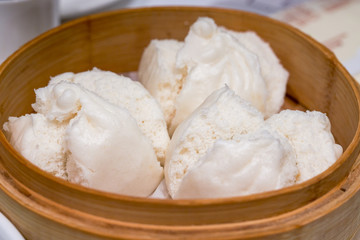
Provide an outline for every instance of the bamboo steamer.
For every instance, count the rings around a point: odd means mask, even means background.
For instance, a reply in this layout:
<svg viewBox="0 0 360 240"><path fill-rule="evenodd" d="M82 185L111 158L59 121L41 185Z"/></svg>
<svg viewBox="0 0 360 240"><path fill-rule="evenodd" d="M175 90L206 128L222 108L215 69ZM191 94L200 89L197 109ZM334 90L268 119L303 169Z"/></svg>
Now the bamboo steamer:
<svg viewBox="0 0 360 240"><path fill-rule="evenodd" d="M306 35L287 25L259 15L233 10L187 7L159 7L116 11L82 18L68 23L47 32L23 46L0 66L0 124L4 123L11 116L19 116L32 111L30 104L36 100L33 89L45 86L50 77L67 71L78 72L88 70L95 66L101 69L122 72L136 71L142 52L151 39L173 38L183 40L191 24L200 16L208 16L214 18L217 24L236 31L253 30L269 43L290 73L285 108L297 108L326 112L332 124L332 130L337 142L343 146L344 153L333 166L321 174L303 183L275 191L261 193L249 196L220 199L182 200L161 200L130 197L92 190L58 179L39 169L23 158L13 149L2 133L0 133L0 210L10 218L27 239L115 239L119 238L154 239L165 238L228 239L316 239L321 236L327 239L347 239L353 235L360 223L360 176L360 166L357 162L359 151L359 132L360 96L356 83L330 51Z"/></svg>

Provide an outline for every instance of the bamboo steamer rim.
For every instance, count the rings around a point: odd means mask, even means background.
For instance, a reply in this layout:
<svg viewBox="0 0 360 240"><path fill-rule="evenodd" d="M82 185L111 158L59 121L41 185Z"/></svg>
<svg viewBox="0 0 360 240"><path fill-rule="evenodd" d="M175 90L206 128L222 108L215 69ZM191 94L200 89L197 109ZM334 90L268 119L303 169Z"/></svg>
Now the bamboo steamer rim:
<svg viewBox="0 0 360 240"><path fill-rule="evenodd" d="M23 164L31 171L44 176L50 181L56 182L75 190L85 192L91 195L96 196L101 195L107 198L125 202L148 203L173 206L190 206L194 207L202 205L219 205L230 204L234 202L246 202L252 200L258 200L297 191L303 188L308 187L324 179L341 166L351 154L355 151L360 140L360 121L358 121L356 132L351 142L340 158L329 168L320 174L304 182L281 189L244 196L226 198L208 199L172 200L164 199L152 199L116 194L92 189L81 186L56 177L40 169L27 160L15 150L6 138L3 132L0 133L0 141L19 162ZM90 24L92 20L96 20L119 14L147 12L171 10L181 11L185 12L190 11L202 11L219 12L233 14L240 14L255 17L272 23L280 26L293 34L301 36L307 42L319 49L330 60L338 67L340 72L344 75L356 97L357 101L357 108L360 108L360 94L354 79L341 64L333 53L328 49L308 35L293 27L287 24L271 18L253 13L237 10L218 8L192 7L149 7L145 8L124 9L101 13L83 17L69 22L59 26L44 33L25 44L15 52L0 65L0 75L4 72L14 59L17 59L23 52L55 33L72 27L80 23L86 23ZM360 113L357 118L360 119Z"/></svg>
<svg viewBox="0 0 360 240"><path fill-rule="evenodd" d="M358 157L352 172L348 178L331 191L313 202L291 212L268 218L254 220L243 222L226 223L206 225L180 226L154 225L111 220L84 214L72 209L67 209L67 211L54 212L50 214L43 208L36 208L36 214L54 222L71 228L75 227L79 230L89 233L102 238L106 237L113 238L114 232L105 232L101 229L96 228L96 223L117 227L125 232L115 236L130 239L144 239L142 238L158 239L158 237L174 238L178 234L185 234L178 237L211 236L207 234L216 234L211 238L218 239L240 239L259 238L273 236L279 234L284 240L287 232L295 231L309 224L315 223L316 226L325 224L320 219L337 210L346 203L349 209L349 202L356 197L360 200L360 157ZM34 210L32 200L25 197L20 194L15 196L13 199L24 207L32 211ZM85 226L81 224L81 221L89 218L94 227ZM13 194L7 188L0 185L0 189L9 194ZM73 221L62 221L64 216L70 217ZM317 232L308 232L307 236L313 236L314 233L320 236ZM322 235L326 229L321 229ZM352 235L356 232L352 232L346 235ZM42 200L47 202L47 198Z"/></svg>

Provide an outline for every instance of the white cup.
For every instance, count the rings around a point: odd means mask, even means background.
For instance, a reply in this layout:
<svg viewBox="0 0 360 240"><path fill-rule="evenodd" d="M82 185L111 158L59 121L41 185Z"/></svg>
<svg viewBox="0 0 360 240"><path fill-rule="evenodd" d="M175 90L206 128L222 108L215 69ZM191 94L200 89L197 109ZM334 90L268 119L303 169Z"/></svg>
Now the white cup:
<svg viewBox="0 0 360 240"><path fill-rule="evenodd" d="M0 64L9 56L21 46L28 41L49 29L59 25L60 20L59 7L59 0L0 0Z"/></svg>

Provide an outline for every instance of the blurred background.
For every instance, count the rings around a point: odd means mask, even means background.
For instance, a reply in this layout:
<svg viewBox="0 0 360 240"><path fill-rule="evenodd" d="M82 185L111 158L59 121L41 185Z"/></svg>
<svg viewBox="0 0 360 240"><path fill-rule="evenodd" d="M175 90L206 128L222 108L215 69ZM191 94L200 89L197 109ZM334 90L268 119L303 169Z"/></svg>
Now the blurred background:
<svg viewBox="0 0 360 240"><path fill-rule="evenodd" d="M0 0L0 64L21 46L38 35L68 21L91 14L119 9L158 6L193 6L216 7L245 10L274 18L292 25L313 37L334 52L338 58L359 83L360 81L360 33L359 29L360 19L360 0L234 0L174 0L170 1L160 0ZM0 212L0 240L24 239L6 218ZM360 239L359 233L354 239Z"/></svg>
<svg viewBox="0 0 360 240"><path fill-rule="evenodd" d="M296 27L315 38L333 51L350 73L360 82L360 35L359 31L360 15L360 0L245 0L174 0L170 1L162 0L0 0L0 63L22 45L43 32L65 22L91 14L125 8L149 7L154 6L197 6L216 7L238 9L253 12L283 21Z"/></svg>

